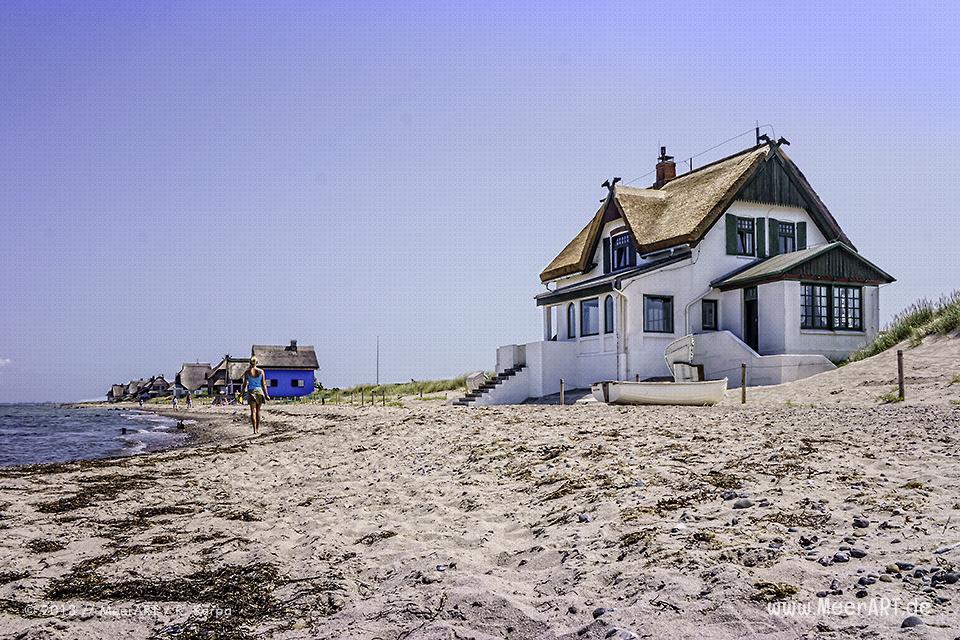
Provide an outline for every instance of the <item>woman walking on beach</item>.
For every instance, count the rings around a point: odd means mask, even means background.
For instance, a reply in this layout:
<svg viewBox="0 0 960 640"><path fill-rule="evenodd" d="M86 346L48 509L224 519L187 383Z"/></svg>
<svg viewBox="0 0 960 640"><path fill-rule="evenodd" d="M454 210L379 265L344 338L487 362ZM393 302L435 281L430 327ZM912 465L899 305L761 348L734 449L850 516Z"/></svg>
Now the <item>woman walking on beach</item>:
<svg viewBox="0 0 960 640"><path fill-rule="evenodd" d="M264 370L257 368L257 357L250 357L250 367L244 372L241 392L245 397L250 407L250 416L254 434L258 433L260 421L260 409L265 400L269 399L266 390Z"/></svg>

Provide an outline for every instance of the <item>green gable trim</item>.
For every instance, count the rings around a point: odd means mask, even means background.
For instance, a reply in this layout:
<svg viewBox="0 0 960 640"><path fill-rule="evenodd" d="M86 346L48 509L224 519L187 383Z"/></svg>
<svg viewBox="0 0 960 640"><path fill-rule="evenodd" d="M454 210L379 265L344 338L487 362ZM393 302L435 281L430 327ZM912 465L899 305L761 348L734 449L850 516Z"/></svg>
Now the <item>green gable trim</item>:
<svg viewBox="0 0 960 640"><path fill-rule="evenodd" d="M710 285L721 290L728 290L781 280L809 280L866 284L880 284L894 282L894 278L843 243L835 242L764 259L715 281Z"/></svg>

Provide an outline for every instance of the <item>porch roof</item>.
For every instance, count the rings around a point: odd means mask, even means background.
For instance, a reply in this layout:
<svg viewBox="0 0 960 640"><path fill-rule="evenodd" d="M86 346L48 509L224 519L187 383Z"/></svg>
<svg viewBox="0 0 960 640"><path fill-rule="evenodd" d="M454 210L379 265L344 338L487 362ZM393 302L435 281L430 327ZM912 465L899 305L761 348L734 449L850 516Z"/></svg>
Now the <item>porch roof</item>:
<svg viewBox="0 0 960 640"><path fill-rule="evenodd" d="M751 263L712 282L710 286L723 290L739 288L780 280L801 280L877 284L894 282L894 278L842 242L832 242L801 250L778 255Z"/></svg>
<svg viewBox="0 0 960 640"><path fill-rule="evenodd" d="M651 260L635 268L586 280L551 291L544 292L534 297L538 306L543 306L562 303L568 301L619 289L622 281L634 277L656 270L664 266L678 262L690 257L691 253L688 249L657 259Z"/></svg>

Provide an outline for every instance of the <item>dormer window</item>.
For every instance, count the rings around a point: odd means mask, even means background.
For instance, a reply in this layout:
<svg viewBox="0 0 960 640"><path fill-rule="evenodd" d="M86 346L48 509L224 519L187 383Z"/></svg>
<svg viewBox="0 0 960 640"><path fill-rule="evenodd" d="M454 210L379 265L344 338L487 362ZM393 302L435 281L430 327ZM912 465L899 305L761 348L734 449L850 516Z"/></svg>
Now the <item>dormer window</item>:
<svg viewBox="0 0 960 640"><path fill-rule="evenodd" d="M613 270L623 269L630 266L632 252L630 251L631 245L630 237L628 233L623 233L611 237L612 254L611 259Z"/></svg>
<svg viewBox="0 0 960 640"><path fill-rule="evenodd" d="M791 222L779 222L778 244L779 254L792 252L796 250L796 243L795 224Z"/></svg>
<svg viewBox="0 0 960 640"><path fill-rule="evenodd" d="M755 252L755 222L753 218L748 218L738 217L736 220L736 231L737 255L752 256Z"/></svg>

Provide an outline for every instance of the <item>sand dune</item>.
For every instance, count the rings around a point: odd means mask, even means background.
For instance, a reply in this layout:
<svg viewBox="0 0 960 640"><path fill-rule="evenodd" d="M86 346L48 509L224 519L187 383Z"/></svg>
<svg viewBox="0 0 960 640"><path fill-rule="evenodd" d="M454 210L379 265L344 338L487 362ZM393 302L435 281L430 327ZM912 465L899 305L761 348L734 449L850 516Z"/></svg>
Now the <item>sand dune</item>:
<svg viewBox="0 0 960 640"><path fill-rule="evenodd" d="M198 409L239 438L125 460L3 471L0 487L4 534L0 549L0 635L27 638L229 638L760 638L956 638L960 629L960 511L959 409L948 402L960 392L946 377L960 372L956 341L919 346L908 355L914 381L906 404L880 405L875 398L891 378L888 354L792 385L750 392L750 404L703 408L622 408L599 405L460 408L410 401L400 408L268 404L263 436L249 439L242 409ZM925 624L900 631L912 604ZM791 603L813 608L790 616L770 609ZM862 611L817 611L818 602ZM893 602L901 609L868 610Z"/></svg>

